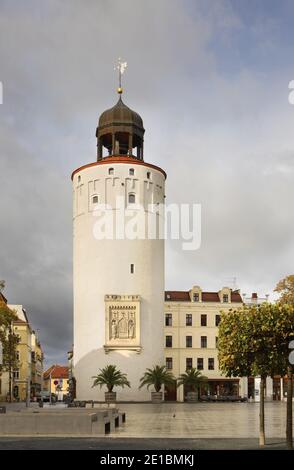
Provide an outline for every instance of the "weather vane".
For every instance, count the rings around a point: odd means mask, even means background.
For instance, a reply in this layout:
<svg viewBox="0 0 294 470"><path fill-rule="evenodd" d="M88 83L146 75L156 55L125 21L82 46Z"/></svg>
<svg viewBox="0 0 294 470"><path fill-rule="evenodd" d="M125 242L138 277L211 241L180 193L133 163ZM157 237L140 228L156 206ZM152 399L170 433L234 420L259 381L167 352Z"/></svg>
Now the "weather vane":
<svg viewBox="0 0 294 470"><path fill-rule="evenodd" d="M122 76L124 72L127 67L127 62L122 62L121 58L118 59L118 63L115 67L115 70L118 70L119 74L119 86L117 90L118 93L121 94L122 94L123 91L122 86Z"/></svg>

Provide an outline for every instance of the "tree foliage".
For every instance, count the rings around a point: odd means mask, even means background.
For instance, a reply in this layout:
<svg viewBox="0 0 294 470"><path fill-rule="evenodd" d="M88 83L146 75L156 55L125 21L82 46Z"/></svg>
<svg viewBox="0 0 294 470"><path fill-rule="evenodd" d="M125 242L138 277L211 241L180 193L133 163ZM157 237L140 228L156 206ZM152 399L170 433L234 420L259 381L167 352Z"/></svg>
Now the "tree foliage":
<svg viewBox="0 0 294 470"><path fill-rule="evenodd" d="M280 294L279 303L282 304L286 304L293 305L294 307L294 275L289 275L283 279L279 281L274 291Z"/></svg>
<svg viewBox="0 0 294 470"><path fill-rule="evenodd" d="M222 320L219 327L219 357L220 369L229 376L264 376L283 375L287 373L289 349L289 341L294 338L294 310L292 306L288 305L264 303L259 306L244 306L237 310L232 310L222 316Z"/></svg>
<svg viewBox="0 0 294 470"><path fill-rule="evenodd" d="M17 368L18 364L16 353L16 348L19 341L18 336L14 333L13 328L13 321L17 319L17 314L7 306L5 302L0 302L0 342L2 346L2 364L0 364L0 372L8 370Z"/></svg>
<svg viewBox="0 0 294 470"><path fill-rule="evenodd" d="M98 370L101 372L91 378L95 379L94 380L92 387L98 386L102 387L104 385L108 388L108 392L112 392L114 387L117 386L124 388L125 386L130 387L130 383L127 379L127 375L123 373L114 365L110 365Z"/></svg>
<svg viewBox="0 0 294 470"><path fill-rule="evenodd" d="M207 377L203 376L200 371L196 370L195 368L191 368L184 373L180 375L177 382L177 386L185 385L190 387L194 392L198 391L201 386L207 384Z"/></svg>
<svg viewBox="0 0 294 470"><path fill-rule="evenodd" d="M156 365L152 369L148 368L140 380L140 384L139 389L146 385L148 390L150 386L154 386L155 391L158 392L162 389L162 385L166 385L173 384L176 380L174 376L171 372L167 370L165 366Z"/></svg>

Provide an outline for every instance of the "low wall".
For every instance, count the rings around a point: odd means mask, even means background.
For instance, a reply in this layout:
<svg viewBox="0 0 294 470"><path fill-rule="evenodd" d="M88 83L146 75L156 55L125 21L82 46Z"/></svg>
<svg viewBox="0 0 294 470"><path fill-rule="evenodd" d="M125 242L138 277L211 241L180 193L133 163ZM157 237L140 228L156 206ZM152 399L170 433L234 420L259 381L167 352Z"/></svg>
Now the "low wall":
<svg viewBox="0 0 294 470"><path fill-rule="evenodd" d="M46 436L50 435L83 436L103 436L115 430L115 428L123 423L123 413L119 413L118 410L101 410L93 412L78 409L70 410L60 410L58 411L45 409L37 412L33 411L10 412L0 415L0 435L24 435L28 436L41 435Z"/></svg>

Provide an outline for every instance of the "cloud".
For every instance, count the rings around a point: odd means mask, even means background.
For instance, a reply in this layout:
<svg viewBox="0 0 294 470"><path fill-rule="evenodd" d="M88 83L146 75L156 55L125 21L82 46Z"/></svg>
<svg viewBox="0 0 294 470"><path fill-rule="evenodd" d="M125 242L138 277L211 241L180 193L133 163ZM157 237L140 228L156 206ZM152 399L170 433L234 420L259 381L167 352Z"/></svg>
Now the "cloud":
<svg viewBox="0 0 294 470"><path fill-rule="evenodd" d="M118 56L129 62L124 78L124 101L142 115L146 131L145 160L162 166L167 172L167 202L200 202L203 207L202 247L197 252L183 252L178 242L168 242L166 253L166 288L187 289L196 283L207 289L218 289L230 277L236 276L242 291L270 291L278 279L292 271L293 249L292 239L293 223L293 162L294 148L292 136L294 109L288 102L288 82L293 78L287 55L290 47L283 36L274 42L270 31L277 33L277 25L270 13L264 10L267 27L261 28L260 16L250 29L243 13L225 1L213 2L168 0L154 1L52 1L45 4L30 0L26 4L10 1L1 3L0 34L1 79L4 90L4 104L0 106L0 207L1 221L0 244L0 278L6 279L9 302L24 304L34 328L38 329L49 362L64 362L72 341L72 263L71 172L78 166L95 160L95 130L99 113L114 104L117 79L113 69ZM256 46L253 51L246 47L247 40ZM269 65L279 61L279 69Z"/></svg>

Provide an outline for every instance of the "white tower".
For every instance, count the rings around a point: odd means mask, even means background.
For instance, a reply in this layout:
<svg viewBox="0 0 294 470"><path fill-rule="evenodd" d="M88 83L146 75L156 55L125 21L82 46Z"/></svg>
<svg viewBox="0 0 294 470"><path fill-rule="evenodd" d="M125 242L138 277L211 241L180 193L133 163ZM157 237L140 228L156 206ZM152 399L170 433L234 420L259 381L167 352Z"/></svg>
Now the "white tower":
<svg viewBox="0 0 294 470"><path fill-rule="evenodd" d="M142 229L141 223L151 219L158 223L162 217L157 208L164 204L164 188L166 175L163 169L143 161L143 143L144 129L141 117L121 101L121 86L118 90L120 96L117 105L101 114L96 132L98 152L97 161L78 168L73 173L74 283L74 376L76 380L76 397L81 400L104 400L104 389L92 388L93 378L103 366L114 364L128 376L132 388L117 389L118 400L150 400L150 392L145 389L138 390L140 378L148 367L164 363L163 319L164 287L164 239L156 234L151 238ZM106 148L108 156L102 155ZM105 211L100 207L107 204ZM111 221L115 222L111 230Z"/></svg>

